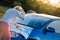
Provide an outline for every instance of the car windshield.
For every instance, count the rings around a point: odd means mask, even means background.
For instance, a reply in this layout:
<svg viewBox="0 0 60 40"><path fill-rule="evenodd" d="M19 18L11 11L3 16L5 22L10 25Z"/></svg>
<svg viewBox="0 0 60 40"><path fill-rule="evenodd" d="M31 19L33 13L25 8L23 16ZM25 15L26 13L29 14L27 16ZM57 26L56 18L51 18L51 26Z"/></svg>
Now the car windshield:
<svg viewBox="0 0 60 40"><path fill-rule="evenodd" d="M29 16L30 17L26 16L27 24L29 27L38 28L42 27L42 26L51 19L43 17L36 15L31 15Z"/></svg>

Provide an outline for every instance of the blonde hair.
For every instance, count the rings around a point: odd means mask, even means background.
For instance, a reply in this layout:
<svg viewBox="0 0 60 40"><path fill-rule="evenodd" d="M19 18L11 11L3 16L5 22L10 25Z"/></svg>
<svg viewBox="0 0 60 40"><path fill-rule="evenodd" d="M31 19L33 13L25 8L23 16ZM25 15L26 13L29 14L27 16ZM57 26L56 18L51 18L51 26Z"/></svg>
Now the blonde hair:
<svg viewBox="0 0 60 40"><path fill-rule="evenodd" d="M22 7L20 6L15 6L14 8L18 10L20 12L24 11Z"/></svg>

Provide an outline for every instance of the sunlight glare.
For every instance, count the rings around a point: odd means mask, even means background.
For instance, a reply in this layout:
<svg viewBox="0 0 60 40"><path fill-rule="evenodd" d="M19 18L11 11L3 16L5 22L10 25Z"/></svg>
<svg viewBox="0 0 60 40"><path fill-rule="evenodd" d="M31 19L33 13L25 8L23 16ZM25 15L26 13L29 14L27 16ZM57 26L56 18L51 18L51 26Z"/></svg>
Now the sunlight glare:
<svg viewBox="0 0 60 40"><path fill-rule="evenodd" d="M56 7L60 7L60 6L59 3L60 5L60 0L49 0L49 4Z"/></svg>
<svg viewBox="0 0 60 40"><path fill-rule="evenodd" d="M49 0L50 4L54 4L54 5L59 3L59 0Z"/></svg>

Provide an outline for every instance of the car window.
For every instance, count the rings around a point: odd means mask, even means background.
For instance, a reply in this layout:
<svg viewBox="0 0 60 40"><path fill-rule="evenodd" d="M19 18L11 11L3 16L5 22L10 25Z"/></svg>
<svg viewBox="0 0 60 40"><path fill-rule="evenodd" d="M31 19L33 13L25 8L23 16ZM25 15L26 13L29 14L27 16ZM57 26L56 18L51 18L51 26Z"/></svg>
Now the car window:
<svg viewBox="0 0 60 40"><path fill-rule="evenodd" d="M59 20L55 20L57 21L54 21L47 26L47 28L50 27L54 28L56 33L60 33L60 21Z"/></svg>

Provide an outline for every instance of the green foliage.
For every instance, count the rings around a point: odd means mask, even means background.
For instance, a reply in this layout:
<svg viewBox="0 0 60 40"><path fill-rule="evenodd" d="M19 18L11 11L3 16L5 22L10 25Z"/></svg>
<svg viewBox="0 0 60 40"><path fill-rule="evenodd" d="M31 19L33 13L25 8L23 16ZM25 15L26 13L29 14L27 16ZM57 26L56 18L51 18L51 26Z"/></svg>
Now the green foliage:
<svg viewBox="0 0 60 40"><path fill-rule="evenodd" d="M3 13L7 10L7 7L0 6L0 12Z"/></svg>
<svg viewBox="0 0 60 40"><path fill-rule="evenodd" d="M60 8L58 8L53 12L56 13L52 15L59 16L60 18Z"/></svg>
<svg viewBox="0 0 60 40"><path fill-rule="evenodd" d="M16 2L16 0L13 5L16 6L20 5L19 6L22 4L20 2Z"/></svg>
<svg viewBox="0 0 60 40"><path fill-rule="evenodd" d="M14 1L13 5L16 6L20 6L21 5L21 1L19 0L14 0Z"/></svg>
<svg viewBox="0 0 60 40"><path fill-rule="evenodd" d="M0 18L4 15L5 11L9 8L7 7L6 7L0 6Z"/></svg>
<svg viewBox="0 0 60 40"><path fill-rule="evenodd" d="M29 7L33 10L34 10L39 13L44 13L54 15L59 16L60 16L59 14L60 12L59 13L60 9L58 8L57 10L57 8L52 6L48 4L44 4L43 2L35 0L28 0L26 1L28 6ZM59 10L58 11L58 9L59 9ZM56 15L56 14L57 14L58 15Z"/></svg>

